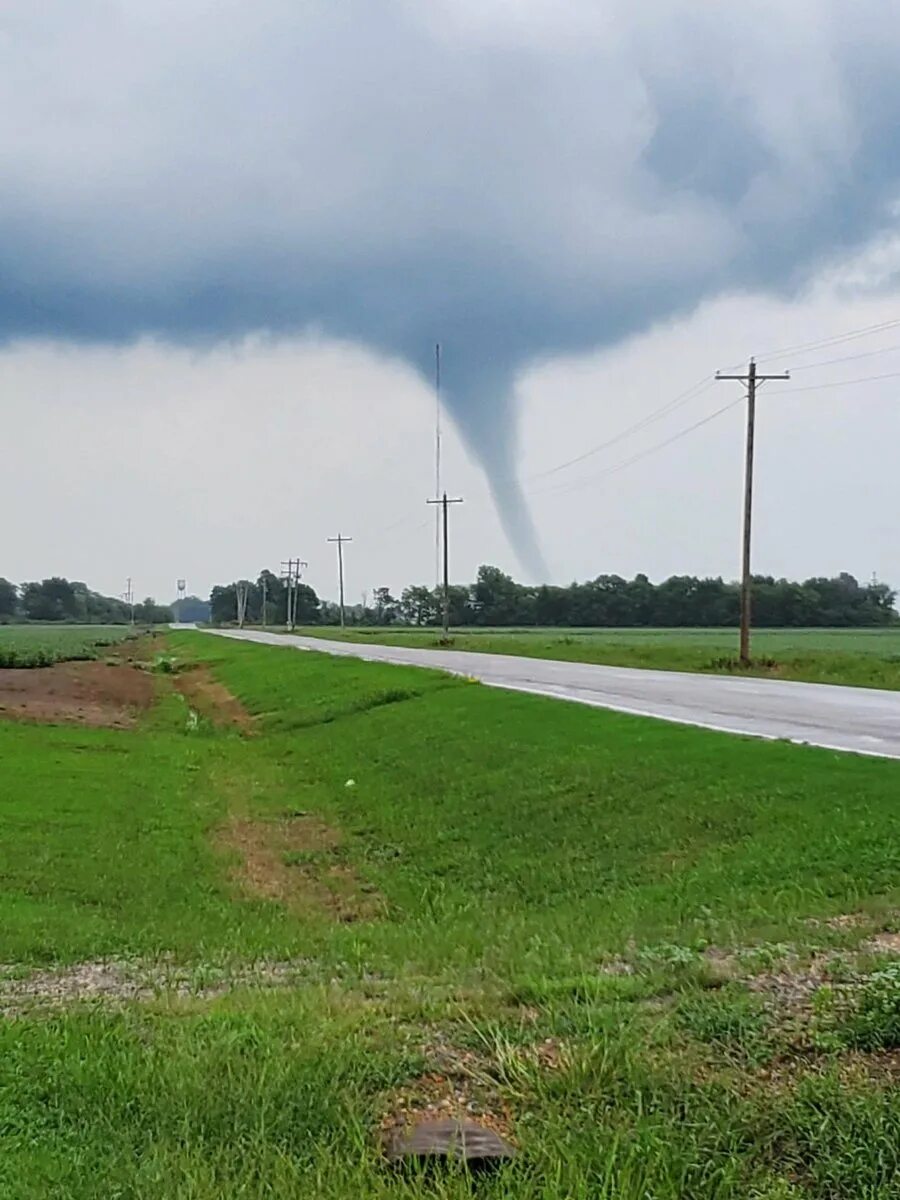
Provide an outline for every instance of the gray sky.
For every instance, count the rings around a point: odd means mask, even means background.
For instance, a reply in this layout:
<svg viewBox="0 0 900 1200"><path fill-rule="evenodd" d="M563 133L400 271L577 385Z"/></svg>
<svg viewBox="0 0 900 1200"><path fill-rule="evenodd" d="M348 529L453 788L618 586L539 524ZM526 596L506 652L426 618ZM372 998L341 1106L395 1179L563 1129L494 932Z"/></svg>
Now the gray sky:
<svg viewBox="0 0 900 1200"><path fill-rule="evenodd" d="M858 0L852 11L828 0L718 5L547 0L307 0L33 3L9 0L0 11L0 391L8 446L0 500L7 517L0 573L19 581L58 571L112 593L132 574L139 592L169 599L180 574L195 591L298 554L310 561L309 580L326 595L335 592L333 550L323 539L341 530L355 537L347 556L350 593L434 578L433 522L423 502L433 488L433 405L428 378L435 339L445 346L445 484L467 500L453 512L453 574L469 579L480 562L562 582L603 572L736 574L742 432L740 404L665 447L620 467L740 396L735 385L711 385L651 424L565 470L543 473L611 439L715 371L781 347L819 341L899 317L896 231L899 26L883 3ZM772 360L772 368L799 367L793 387L761 393L756 567L797 577L843 569L900 582L894 525L897 378L804 392L812 386L900 371L900 328Z"/></svg>

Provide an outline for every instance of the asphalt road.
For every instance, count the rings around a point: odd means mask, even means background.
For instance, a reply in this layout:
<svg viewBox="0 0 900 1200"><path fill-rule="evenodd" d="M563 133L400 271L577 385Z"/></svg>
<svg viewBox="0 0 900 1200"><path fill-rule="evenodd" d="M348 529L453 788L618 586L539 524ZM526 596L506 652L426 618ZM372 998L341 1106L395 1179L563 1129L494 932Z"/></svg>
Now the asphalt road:
<svg viewBox="0 0 900 1200"><path fill-rule="evenodd" d="M437 650L330 641L318 638L235 630L210 631L222 636L283 647L310 650L380 662L435 668L475 678L486 684L736 734L775 739L883 757L900 758L900 692L794 682L624 668L452 650Z"/></svg>

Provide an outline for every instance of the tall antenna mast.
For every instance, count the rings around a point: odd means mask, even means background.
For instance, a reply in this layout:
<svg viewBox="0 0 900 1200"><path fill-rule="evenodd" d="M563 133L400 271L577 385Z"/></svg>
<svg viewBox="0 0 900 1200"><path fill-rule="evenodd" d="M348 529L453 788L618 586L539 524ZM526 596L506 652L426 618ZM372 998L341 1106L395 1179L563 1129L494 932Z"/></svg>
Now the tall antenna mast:
<svg viewBox="0 0 900 1200"><path fill-rule="evenodd" d="M440 343L436 343L435 348L435 490L435 497L441 497L441 348ZM436 510L435 541L435 584L439 586L441 575L441 523L440 510Z"/></svg>

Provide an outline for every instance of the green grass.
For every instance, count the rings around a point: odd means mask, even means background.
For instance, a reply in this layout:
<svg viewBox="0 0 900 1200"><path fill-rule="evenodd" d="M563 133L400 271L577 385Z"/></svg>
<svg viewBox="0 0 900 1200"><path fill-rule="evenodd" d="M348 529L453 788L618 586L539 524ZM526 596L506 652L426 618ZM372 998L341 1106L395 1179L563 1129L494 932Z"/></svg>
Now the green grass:
<svg viewBox="0 0 900 1200"><path fill-rule="evenodd" d="M847 1072L847 1057L889 1045L897 1014L885 978L876 976L815 1052L737 982L720 989L704 948L762 945L762 957L849 944L890 919L900 896L896 763L720 735L489 689L442 675L180 633L169 636L174 657L205 662L258 719L252 736L194 721L161 674L159 705L136 731L103 731L1 724L0 959L26 977L31 966L111 957L156 964L198 982L228 977L259 961L291 962L295 986L269 992L241 986L225 995L161 993L146 1002L62 1006L0 1023L0 1196L81 1200L90 1197L464 1197L474 1193L463 1174L400 1178L380 1164L374 1130L384 1113L436 1076L508 1121L522 1151L519 1161L477 1185L477 1195L510 1199L708 1200L889 1197L900 1169L900 1098L885 1076ZM348 870L384 898L379 917L344 924L313 903L299 908L238 894L214 834L230 814L266 821L309 815L342 832L340 845L286 857L289 870ZM823 919L846 911L864 913L860 928L828 927ZM549 1065L539 1053L548 1043L561 1051Z"/></svg>
<svg viewBox="0 0 900 1200"><path fill-rule="evenodd" d="M134 636L134 630L128 626L40 625L0 625L0 667L23 668L48 666L60 661L92 659L98 657L104 648Z"/></svg>
<svg viewBox="0 0 900 1200"><path fill-rule="evenodd" d="M629 667L709 673L727 673L900 690L900 628L759 630L752 641L753 665L748 669L739 665L737 631L728 629L457 629L445 641L440 630L373 627L345 629L312 625L297 631L305 635L329 639L428 648L443 648Z"/></svg>

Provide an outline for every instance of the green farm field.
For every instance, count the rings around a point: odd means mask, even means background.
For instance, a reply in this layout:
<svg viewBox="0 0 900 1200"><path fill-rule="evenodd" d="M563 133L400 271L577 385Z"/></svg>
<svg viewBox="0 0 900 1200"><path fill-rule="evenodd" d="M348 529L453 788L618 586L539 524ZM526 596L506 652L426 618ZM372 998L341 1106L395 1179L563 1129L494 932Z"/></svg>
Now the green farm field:
<svg viewBox="0 0 900 1200"><path fill-rule="evenodd" d="M105 647L121 642L135 634L130 626L49 625L30 625L0 625L0 667L27 667L44 666L63 661L95 658Z"/></svg>
<svg viewBox="0 0 900 1200"><path fill-rule="evenodd" d="M469 627L451 630L450 643L443 641L440 629L381 627L340 628L309 626L297 631L305 635L330 639L435 648L451 645L454 649L642 668L712 673L738 673L758 676L895 689L900 688L900 627L845 629L765 629L754 633L752 642L753 666L746 670L737 663L738 633L735 629L562 628L506 629Z"/></svg>
<svg viewBox="0 0 900 1200"><path fill-rule="evenodd" d="M131 730L0 722L0 963L0 1196L76 1200L105 1196L190 1199L487 1197L491 1200L852 1200L893 1196L900 1167L900 1101L894 1075L900 1040L898 763L706 732L489 688L438 674L176 632L147 650L158 699ZM399 1174L380 1158L379 1132L415 1114L465 1113L491 1124L520 1149L516 1161L475 1183L460 1171Z"/></svg>

